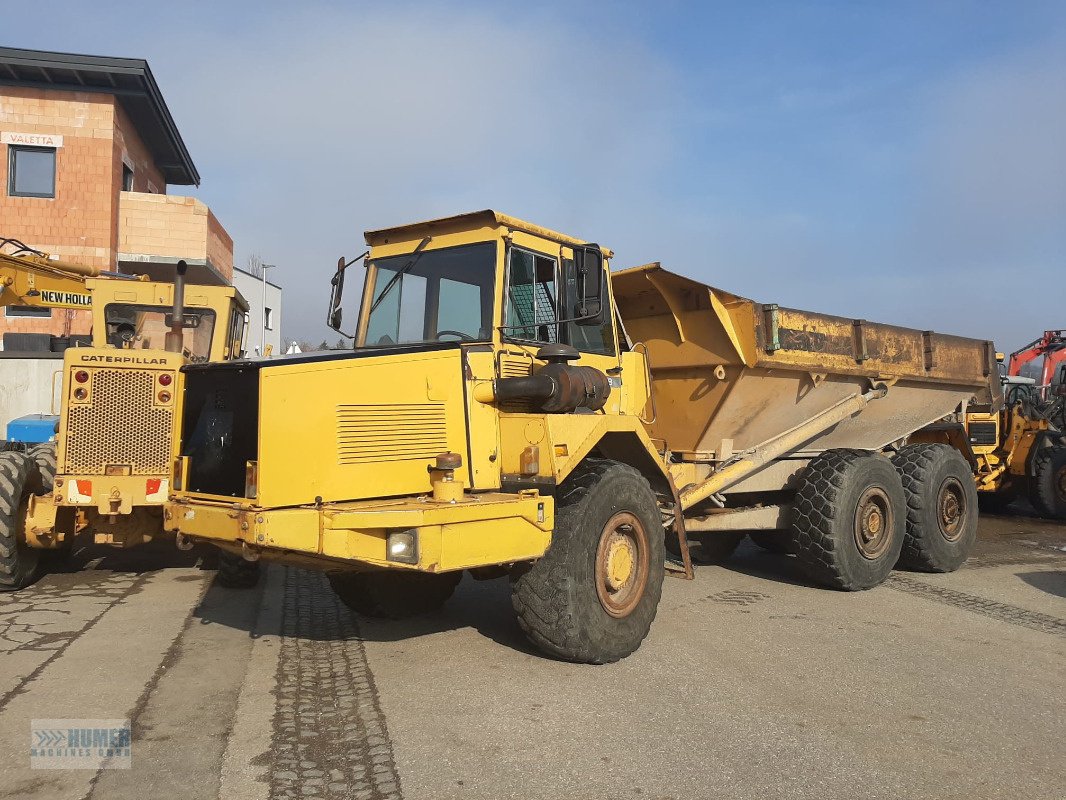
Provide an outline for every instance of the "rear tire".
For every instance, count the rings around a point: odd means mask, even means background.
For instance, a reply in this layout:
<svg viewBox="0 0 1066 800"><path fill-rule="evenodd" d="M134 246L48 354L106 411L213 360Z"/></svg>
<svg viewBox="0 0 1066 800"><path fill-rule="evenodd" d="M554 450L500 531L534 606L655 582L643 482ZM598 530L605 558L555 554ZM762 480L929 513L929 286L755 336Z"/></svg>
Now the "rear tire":
<svg viewBox="0 0 1066 800"><path fill-rule="evenodd" d="M958 570L969 556L977 536L978 514L978 494L970 465L958 451L948 445L938 444L917 444L903 447L891 460L901 477L906 501L906 533L900 559L900 566L923 571L941 573Z"/></svg>
<svg viewBox="0 0 1066 800"><path fill-rule="evenodd" d="M905 499L900 477L887 458L854 450L828 450L812 460L802 474L793 509L794 539L798 561L810 578L828 587L850 591L869 589L884 581L898 560L905 533Z"/></svg>
<svg viewBox="0 0 1066 800"><path fill-rule="evenodd" d="M569 661L600 664L616 661L634 652L648 634L659 603L664 575L664 531L656 498L647 480L631 466L610 460L588 459L559 488L552 543L544 556L513 579L512 601L520 626L534 646L551 655Z"/></svg>
<svg viewBox="0 0 1066 800"><path fill-rule="evenodd" d="M787 554L793 552L795 549L791 541L791 532L787 531L775 532L768 532L765 531L749 533L749 538L760 548L772 553Z"/></svg>
<svg viewBox="0 0 1066 800"><path fill-rule="evenodd" d="M462 571L442 574L389 570L386 571L338 573L329 576L330 585L340 600L353 611L364 616L376 618L401 619L425 614L438 609L451 597L462 578Z"/></svg>
<svg viewBox="0 0 1066 800"><path fill-rule="evenodd" d="M0 592L15 591L32 583L37 577L41 551L27 546L22 537L25 511L24 500L31 492L37 474L35 464L25 453L15 452L0 453Z"/></svg>
<svg viewBox="0 0 1066 800"><path fill-rule="evenodd" d="M1066 447L1057 446L1044 449L1038 452L1033 463L1033 473L1030 486L1030 500L1038 514L1046 518L1055 519L1066 519Z"/></svg>
<svg viewBox="0 0 1066 800"><path fill-rule="evenodd" d="M240 555L220 550L219 555L218 571L216 579L220 585L226 588L241 589L255 588L259 580L261 570L260 561L249 562Z"/></svg>

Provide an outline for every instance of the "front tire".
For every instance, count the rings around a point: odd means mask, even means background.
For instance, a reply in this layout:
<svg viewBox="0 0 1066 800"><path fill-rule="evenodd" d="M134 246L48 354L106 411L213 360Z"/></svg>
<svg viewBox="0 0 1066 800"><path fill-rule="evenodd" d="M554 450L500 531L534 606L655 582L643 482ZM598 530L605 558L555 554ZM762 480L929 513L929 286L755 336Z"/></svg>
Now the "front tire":
<svg viewBox="0 0 1066 800"><path fill-rule="evenodd" d="M940 573L955 571L966 561L976 540L978 521L978 494L971 468L963 456L952 447L941 444L917 444L903 447L891 460L901 477L906 501L906 532L899 565L910 569Z"/></svg>
<svg viewBox="0 0 1066 800"><path fill-rule="evenodd" d="M513 583L512 600L520 626L534 645L552 656L573 662L602 664L616 661L634 652L649 632L660 599L664 574L664 534L656 498L647 480L634 468L612 460L588 459L559 488L553 538L546 555L519 574Z"/></svg>
<svg viewBox="0 0 1066 800"><path fill-rule="evenodd" d="M854 450L828 450L812 460L804 471L796 494L793 512L794 539L798 561L809 578L829 587L848 591L865 590L878 585L886 579L898 560L905 533L905 502L901 479L892 464L884 457Z"/></svg>
<svg viewBox="0 0 1066 800"><path fill-rule="evenodd" d="M36 466L28 455L18 452L0 452L0 592L16 591L32 583L37 577L41 551L27 546L22 535L25 517L25 499L32 489L37 478Z"/></svg>
<svg viewBox="0 0 1066 800"><path fill-rule="evenodd" d="M393 570L384 571L337 573L329 575L330 585L339 599L353 611L366 617L393 619L402 619L429 613L441 607L451 597L462 578L462 571L441 574Z"/></svg>
<svg viewBox="0 0 1066 800"><path fill-rule="evenodd" d="M1034 459L1030 490L1030 500L1038 514L1046 518L1055 519L1066 519L1066 447L1058 446L1041 450Z"/></svg>

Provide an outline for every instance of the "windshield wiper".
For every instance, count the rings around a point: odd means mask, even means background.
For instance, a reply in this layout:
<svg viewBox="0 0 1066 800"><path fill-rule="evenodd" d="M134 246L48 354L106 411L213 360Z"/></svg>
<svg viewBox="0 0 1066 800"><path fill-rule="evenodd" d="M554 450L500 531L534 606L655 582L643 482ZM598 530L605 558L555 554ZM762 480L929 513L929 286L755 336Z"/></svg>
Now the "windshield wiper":
<svg viewBox="0 0 1066 800"><path fill-rule="evenodd" d="M430 241L432 237L425 237L414 250L411 257L400 270L397 271L389 281L373 303L368 314L372 314L389 293L399 281L401 277L411 269L422 255L426 246Z"/></svg>

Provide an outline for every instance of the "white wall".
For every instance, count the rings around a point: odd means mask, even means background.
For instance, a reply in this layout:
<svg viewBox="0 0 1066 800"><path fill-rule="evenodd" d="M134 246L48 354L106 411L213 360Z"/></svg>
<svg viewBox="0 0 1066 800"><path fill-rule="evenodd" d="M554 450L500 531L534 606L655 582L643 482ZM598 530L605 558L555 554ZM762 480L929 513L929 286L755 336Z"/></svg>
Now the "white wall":
<svg viewBox="0 0 1066 800"><path fill-rule="evenodd" d="M0 357L0 439L5 438L7 425L12 419L33 413L58 414L61 394L60 377L63 366L62 354L56 354L52 357ZM53 384L55 388L55 405L53 409Z"/></svg>
<svg viewBox="0 0 1066 800"><path fill-rule="evenodd" d="M261 279L236 268L233 275L233 284L241 293L250 306L248 323L245 339L245 351L252 357L257 353L262 354L264 342L262 337L264 287ZM281 288L268 282L266 286L266 307L271 309L270 328L266 330L265 344L273 345L273 354L278 355L284 352L281 336L282 312L282 292ZM268 271L268 280L271 275Z"/></svg>

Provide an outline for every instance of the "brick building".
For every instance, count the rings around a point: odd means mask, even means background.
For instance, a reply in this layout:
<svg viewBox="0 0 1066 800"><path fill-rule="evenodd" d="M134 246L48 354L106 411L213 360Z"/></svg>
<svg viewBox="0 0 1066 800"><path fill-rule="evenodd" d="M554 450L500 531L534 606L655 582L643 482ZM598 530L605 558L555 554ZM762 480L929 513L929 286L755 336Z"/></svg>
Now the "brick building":
<svg viewBox="0 0 1066 800"><path fill-rule="evenodd" d="M194 198L167 194L167 187L199 185L199 175L145 60L88 56L0 47L0 237L13 237L62 259L169 280L179 259L188 262L190 281L209 284L231 283L233 273L232 240L209 208ZM39 334L33 341L48 342L51 336L86 334L90 324L88 312L10 307L0 311L0 335L11 332Z"/></svg>

